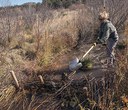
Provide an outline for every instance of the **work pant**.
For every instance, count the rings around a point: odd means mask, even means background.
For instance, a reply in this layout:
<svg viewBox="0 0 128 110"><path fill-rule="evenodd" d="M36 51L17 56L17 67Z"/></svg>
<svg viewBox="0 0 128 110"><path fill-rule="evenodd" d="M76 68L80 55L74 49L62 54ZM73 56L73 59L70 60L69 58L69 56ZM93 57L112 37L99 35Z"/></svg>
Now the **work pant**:
<svg viewBox="0 0 128 110"><path fill-rule="evenodd" d="M115 40L111 38L109 38L107 42L107 47L106 48L108 60L108 63L113 65L115 58L115 53L114 53L116 45L117 45L118 40Z"/></svg>

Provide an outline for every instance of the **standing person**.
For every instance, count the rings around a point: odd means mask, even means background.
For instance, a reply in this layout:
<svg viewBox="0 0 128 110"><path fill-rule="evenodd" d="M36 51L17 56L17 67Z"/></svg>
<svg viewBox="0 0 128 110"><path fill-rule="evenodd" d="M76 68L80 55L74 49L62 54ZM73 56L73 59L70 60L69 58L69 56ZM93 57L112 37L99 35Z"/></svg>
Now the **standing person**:
<svg viewBox="0 0 128 110"><path fill-rule="evenodd" d="M97 43L101 44L106 45L107 57L108 57L107 59L107 63L109 67L114 66L114 64L113 66L115 58L114 51L119 38L117 32L116 28L115 27L111 22L109 19L109 14L105 11L99 14L99 19L101 24L100 25L99 31L99 35L97 39Z"/></svg>

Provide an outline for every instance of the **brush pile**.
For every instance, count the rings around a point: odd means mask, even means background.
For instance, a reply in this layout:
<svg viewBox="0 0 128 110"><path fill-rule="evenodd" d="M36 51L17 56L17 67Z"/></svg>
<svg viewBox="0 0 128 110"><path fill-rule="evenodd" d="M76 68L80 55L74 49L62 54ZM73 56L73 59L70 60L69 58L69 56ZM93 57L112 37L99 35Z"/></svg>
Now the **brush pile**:
<svg viewBox="0 0 128 110"><path fill-rule="evenodd" d="M1 95L0 96L0 105L2 110L43 110L41 109L48 110L83 110L88 109L93 110L97 109L98 110L106 109L107 107L112 108L113 108L116 101L112 99L116 99L115 96L114 83L115 85L115 75L113 74L109 75L107 74L104 78L100 79L96 79L88 76L86 76L80 80L73 80L70 76L70 80L66 75L65 78L60 81L56 82L51 80L47 81L46 80L44 84L42 84L38 81L29 82L24 85L21 89L17 91L14 86L10 86L3 90Z"/></svg>

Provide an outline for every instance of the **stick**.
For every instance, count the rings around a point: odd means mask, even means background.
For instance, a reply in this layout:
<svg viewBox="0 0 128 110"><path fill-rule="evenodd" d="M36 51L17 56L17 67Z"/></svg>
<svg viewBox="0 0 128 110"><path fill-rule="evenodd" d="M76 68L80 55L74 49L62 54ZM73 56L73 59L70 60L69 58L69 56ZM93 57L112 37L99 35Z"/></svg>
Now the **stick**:
<svg viewBox="0 0 128 110"><path fill-rule="evenodd" d="M20 87L16 76L14 72L15 71L10 71L11 75L13 78L16 84L16 87L19 88Z"/></svg>
<svg viewBox="0 0 128 110"><path fill-rule="evenodd" d="M39 77L41 83L44 84L44 81L42 76L41 75L37 76Z"/></svg>
<svg viewBox="0 0 128 110"><path fill-rule="evenodd" d="M104 11L106 7L106 1L104 0L103 3Z"/></svg>

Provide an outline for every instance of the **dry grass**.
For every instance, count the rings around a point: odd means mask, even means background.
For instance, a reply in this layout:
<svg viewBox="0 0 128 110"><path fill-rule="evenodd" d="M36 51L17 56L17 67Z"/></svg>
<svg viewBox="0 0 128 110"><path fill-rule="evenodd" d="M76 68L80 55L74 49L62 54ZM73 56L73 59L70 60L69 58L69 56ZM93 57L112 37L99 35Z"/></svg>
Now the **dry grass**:
<svg viewBox="0 0 128 110"><path fill-rule="evenodd" d="M118 51L118 56L117 54L118 60L117 65L117 69L116 69L118 77L119 78L118 81L120 93L121 94L119 95L124 94L128 95L128 86L127 88L128 80L128 74L127 76L128 69L128 65L127 67L128 63L128 42L127 38L128 40L127 36L128 38L127 28L126 26L126 29L125 34L126 38L123 39L125 39L122 44L125 48L123 48L123 49Z"/></svg>
<svg viewBox="0 0 128 110"><path fill-rule="evenodd" d="M13 96L14 98L15 90L16 90L15 87L10 85L11 86L9 86L2 90L0 97L0 101L1 109L5 110L5 108L6 110L9 105L7 103L12 101Z"/></svg>
<svg viewBox="0 0 128 110"><path fill-rule="evenodd" d="M91 109L97 106L103 110L109 107L113 109L114 107L119 105L120 101L119 97L123 94L128 94L128 87L127 89L128 82L128 78L127 73L128 69L127 64L128 66L128 58L127 60L128 54L128 46L123 50L118 52L117 56L119 60L117 63L116 75L117 75L115 82L109 82L110 80L106 79L101 82L99 81L95 81L88 82L91 78L87 79L87 83L85 85L84 81L79 83L74 86L74 82L71 86L70 82L64 81L57 83L57 88L52 85L44 87L40 83L36 83L37 79L37 75L40 74L44 75L43 72L45 70L55 70L59 64L52 63L55 60L63 60L61 59L57 59L59 55L63 54L74 47L83 43L92 41L96 28L97 24L93 20L93 16L90 11L86 10L85 11L85 7L75 10L61 9L55 10L51 10L53 14L52 17L42 20L40 17L34 21L32 27L29 29L24 26L26 24L23 24L23 29L18 33L17 38L11 38L13 39L10 44L10 51L5 53L3 51L3 56L4 57L0 56L0 67L5 69L0 69L0 80L5 77L4 83L2 80L1 82L4 89L0 91L2 91L0 95L0 107L2 107L2 110L39 110L44 108L44 110L56 110L62 108L64 109L69 107L75 107L82 110L86 109L88 105L85 104L84 101L88 101L90 105L89 106ZM18 76L18 80L19 80L21 84L22 90L17 92L13 86L9 84L13 82L8 73L12 69L16 72ZM58 97L54 97L56 92L61 88L64 89ZM101 89L101 86L103 90L101 90L103 92L100 96L94 93L99 92L99 88ZM112 102L115 97L119 99L119 101ZM114 74L109 73L107 77L112 75L112 79ZM17 45L21 47L20 49L16 48L13 48L17 46ZM87 86L87 91L82 88ZM111 88L109 83L111 83L113 83ZM91 93L88 97L86 93ZM104 88L107 86L104 84L108 84L107 88ZM64 87L68 85L65 90ZM116 89L117 93L113 90ZM127 28L125 33L127 34ZM32 57L32 53L34 56L36 57ZM33 84L29 84L30 81ZM54 93L48 93L52 91ZM10 85L6 87L5 85ZM109 102L107 103L108 98ZM98 89L95 87L99 87ZM8 57L8 59L5 58Z"/></svg>

